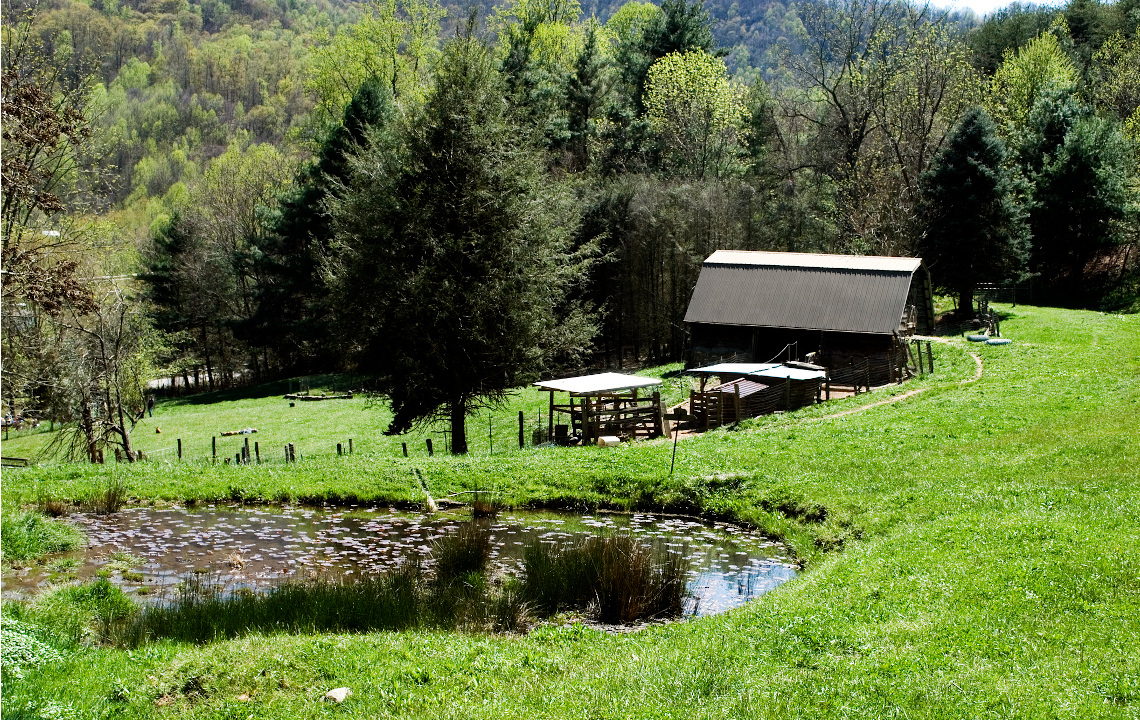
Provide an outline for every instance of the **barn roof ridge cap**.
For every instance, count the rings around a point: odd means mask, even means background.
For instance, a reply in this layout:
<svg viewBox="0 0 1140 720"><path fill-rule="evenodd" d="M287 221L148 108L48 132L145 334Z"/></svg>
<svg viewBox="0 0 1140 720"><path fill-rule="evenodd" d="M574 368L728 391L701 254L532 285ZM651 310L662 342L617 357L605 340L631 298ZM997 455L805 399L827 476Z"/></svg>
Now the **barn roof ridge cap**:
<svg viewBox="0 0 1140 720"><path fill-rule="evenodd" d="M804 269L837 270L851 270L865 272L907 273L912 274L922 266L922 258L901 256L849 255L839 254L741 250L716 250L703 261L702 266L781 267Z"/></svg>

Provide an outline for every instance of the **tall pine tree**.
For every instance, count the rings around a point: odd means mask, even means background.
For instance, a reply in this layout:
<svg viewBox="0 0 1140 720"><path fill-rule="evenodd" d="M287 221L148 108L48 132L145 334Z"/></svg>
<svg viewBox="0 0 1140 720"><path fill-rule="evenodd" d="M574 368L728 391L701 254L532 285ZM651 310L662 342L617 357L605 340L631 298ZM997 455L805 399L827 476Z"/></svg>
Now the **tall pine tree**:
<svg viewBox="0 0 1140 720"><path fill-rule="evenodd" d="M466 453L465 417L480 406L502 400L510 390L532 380L549 365L582 352L594 333L591 317L567 301L569 290L584 277L588 258L570 248L578 221L568 197L544 174L542 158L519 142L518 128L510 122L502 82L487 48L473 37L471 23L466 34L446 45L424 113L411 124L403 151L374 147L361 157L342 199L331 204L339 245L338 260L330 269L343 335L351 339L347 351L358 370L374 379L375 388L389 397L395 415L388 432L399 433L426 419L450 418L453 453Z"/></svg>
<svg viewBox="0 0 1140 720"><path fill-rule="evenodd" d="M274 230L263 244L259 270L264 280L259 290L258 310L253 323L253 338L257 345L273 349L283 367L300 372L337 366L331 326L332 317L328 291L321 268L333 238L332 224L326 208L329 198L349 176L350 157L368 147L376 135L389 132L395 116L395 108L386 83L380 78L372 78L359 89L345 110L343 122L332 131L321 147L316 162L303 170L289 193L282 199L272 226Z"/></svg>
<svg viewBox="0 0 1140 720"><path fill-rule="evenodd" d="M1006 165L1006 147L996 134L993 122L984 110L977 108L969 111L922 178L922 197L918 215L926 220L925 232L917 244L930 269L935 285L958 296L959 312L966 317L972 316L974 291L979 283L1001 282L1017 278L1023 269L1027 251L1027 230L1024 211L1018 200L1016 181Z"/></svg>

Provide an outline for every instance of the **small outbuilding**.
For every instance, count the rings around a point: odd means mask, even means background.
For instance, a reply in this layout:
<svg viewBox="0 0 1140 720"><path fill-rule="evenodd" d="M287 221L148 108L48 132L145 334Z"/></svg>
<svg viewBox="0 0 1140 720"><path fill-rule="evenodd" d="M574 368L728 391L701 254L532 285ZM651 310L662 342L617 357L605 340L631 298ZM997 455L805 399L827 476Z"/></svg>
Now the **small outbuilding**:
<svg viewBox="0 0 1140 720"><path fill-rule="evenodd" d="M930 332L934 325L933 299L928 271L919 258L721 250L712 254L703 264L685 319L691 338L690 367L724 360L751 363L806 359L827 369L832 383L871 387L905 378L908 362L907 335Z"/></svg>
<svg viewBox="0 0 1140 720"><path fill-rule="evenodd" d="M623 439L657 436L670 433L659 391L651 390L662 383L660 379L608 372L596 374L537 382L534 386L550 393L548 424L548 439L560 444L581 443L592 444L602 437L617 437ZM565 393L569 396L567 404L555 403L555 393ZM567 421L556 423L556 416Z"/></svg>
<svg viewBox="0 0 1140 720"><path fill-rule="evenodd" d="M821 400L821 391L827 381L827 373L824 368L804 363L792 363L788 365L776 363L721 363L685 371L700 378L700 389L690 391L688 410L693 417L692 428L705 430L778 411L794 410ZM718 381L709 388L709 380L715 377Z"/></svg>

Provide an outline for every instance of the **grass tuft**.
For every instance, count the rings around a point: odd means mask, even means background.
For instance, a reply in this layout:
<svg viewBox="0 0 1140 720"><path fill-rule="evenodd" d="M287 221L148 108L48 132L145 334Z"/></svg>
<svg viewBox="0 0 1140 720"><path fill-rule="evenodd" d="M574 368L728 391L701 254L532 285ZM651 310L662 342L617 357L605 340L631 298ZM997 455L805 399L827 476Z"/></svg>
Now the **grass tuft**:
<svg viewBox="0 0 1140 720"><path fill-rule="evenodd" d="M0 551L4 560L10 562L23 562L52 553L72 550L78 547L85 539L81 529L65 521L52 519L37 512L19 509L10 514L5 513L0 529Z"/></svg>
<svg viewBox="0 0 1140 720"><path fill-rule="evenodd" d="M627 624L646 619L681 616L686 593L687 553L667 552L663 546L647 546L627 533L605 536L594 536L574 545L559 545L534 541L524 550L524 573L523 596L537 609L550 615L563 610L586 610L602 623Z"/></svg>

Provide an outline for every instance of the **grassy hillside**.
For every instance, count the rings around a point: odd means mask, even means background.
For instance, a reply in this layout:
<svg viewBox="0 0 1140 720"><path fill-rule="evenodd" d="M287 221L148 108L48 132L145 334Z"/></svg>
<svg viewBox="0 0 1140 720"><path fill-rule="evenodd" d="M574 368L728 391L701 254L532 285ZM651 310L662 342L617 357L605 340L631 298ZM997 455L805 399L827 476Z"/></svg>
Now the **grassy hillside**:
<svg viewBox="0 0 1140 720"><path fill-rule="evenodd" d="M414 465L439 495L477 483L505 488L516 501L585 502L680 508L747 518L787 537L808 562L807 572L754 603L720 616L616 637L579 627L545 627L521 638L435 633L299 636L261 635L199 647L162 643L133 652L72 646L47 638L63 654L17 682L5 678L5 713L118 713L126 717L316 717L331 714L365 717L688 717L824 718L847 717L1137 717L1140 698L1140 473L1136 468L1140 410L1140 317L1018 307L1001 327L1014 345L983 348L954 341L938 348L939 374L915 384L923 393L841 417L826 416L885 398L885 393L756 421L744 430L716 432L681 443L676 475L668 477L671 445L661 442L602 448L531 450L492 457L403 459L377 450L350 458L316 457L294 466L237 467L151 463L132 468L47 467L4 474L5 508L46 496L78 498L116 473L139 499L215 496L417 498L409 478ZM319 700L325 691L344 685L355 693L340 707ZM807 522L796 508L818 503L829 511L822 523ZM974 383L971 351L978 353L985 370Z"/></svg>

